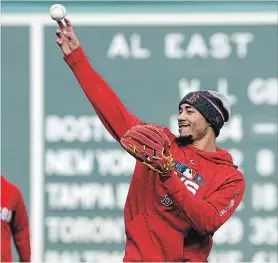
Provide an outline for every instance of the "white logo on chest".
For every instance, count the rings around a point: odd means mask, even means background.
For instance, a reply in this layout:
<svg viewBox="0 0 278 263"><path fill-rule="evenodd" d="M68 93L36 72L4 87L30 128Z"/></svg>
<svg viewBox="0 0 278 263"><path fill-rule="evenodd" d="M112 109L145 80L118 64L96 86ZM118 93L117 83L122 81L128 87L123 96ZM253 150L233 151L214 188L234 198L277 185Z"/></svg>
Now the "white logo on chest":
<svg viewBox="0 0 278 263"><path fill-rule="evenodd" d="M199 189L199 185L196 183L192 181L185 178L186 177L182 177L179 179L183 182L187 189L188 190L191 192L195 195L198 189Z"/></svg>

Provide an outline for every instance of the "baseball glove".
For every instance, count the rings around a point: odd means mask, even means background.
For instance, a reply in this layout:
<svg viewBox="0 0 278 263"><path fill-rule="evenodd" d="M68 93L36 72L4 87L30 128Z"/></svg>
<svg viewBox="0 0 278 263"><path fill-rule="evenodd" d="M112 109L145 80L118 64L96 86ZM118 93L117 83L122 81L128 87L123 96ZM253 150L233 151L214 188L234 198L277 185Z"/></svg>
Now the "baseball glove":
<svg viewBox="0 0 278 263"><path fill-rule="evenodd" d="M122 138L120 142L123 148L129 152L133 156L151 169L161 174L165 174L169 173L173 166L173 160L170 149L170 142L167 136L157 128L153 126L149 125L138 125L127 131L123 138Z"/></svg>

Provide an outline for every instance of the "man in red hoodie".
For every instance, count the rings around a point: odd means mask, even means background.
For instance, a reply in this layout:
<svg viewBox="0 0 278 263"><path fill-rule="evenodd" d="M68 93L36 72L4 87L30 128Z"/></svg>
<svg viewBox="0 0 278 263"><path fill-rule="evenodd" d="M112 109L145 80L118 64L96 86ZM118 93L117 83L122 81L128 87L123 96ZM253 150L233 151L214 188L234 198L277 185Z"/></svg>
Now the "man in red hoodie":
<svg viewBox="0 0 278 263"><path fill-rule="evenodd" d="M17 186L10 182L3 176L1 174L1 262L12 262L11 239L13 238L19 257L19 262L30 262L31 253L30 244L29 222L27 213L23 198L21 193Z"/></svg>
<svg viewBox="0 0 278 263"><path fill-rule="evenodd" d="M148 125L129 112L103 78L94 70L80 45L69 20L65 18L66 26L58 22L60 28L56 32L58 38L56 42L61 48L66 62L72 70L82 89L104 125L114 138L129 152L137 159L135 170L132 178L124 212L126 232L126 247L123 262L148 262L152 261L161 262L206 262L212 246L212 239L214 232L229 219L239 204L244 194L245 184L244 178L232 161L231 155L226 151L216 146L216 139L224 122L228 121L230 115L229 106L224 96L212 91L192 92L186 95L179 104L179 115L178 120L180 137L176 137L165 127L154 125ZM147 151L146 145L151 146L154 153L152 157Z"/></svg>

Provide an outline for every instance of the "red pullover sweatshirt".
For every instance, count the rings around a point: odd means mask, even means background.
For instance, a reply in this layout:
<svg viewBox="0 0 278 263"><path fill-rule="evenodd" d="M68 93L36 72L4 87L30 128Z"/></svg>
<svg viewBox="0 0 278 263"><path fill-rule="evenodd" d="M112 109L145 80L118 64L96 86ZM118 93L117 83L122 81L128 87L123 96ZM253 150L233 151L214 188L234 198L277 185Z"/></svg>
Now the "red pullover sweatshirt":
<svg viewBox="0 0 278 263"><path fill-rule="evenodd" d="M31 252L30 248L29 231L29 225L28 218L25 205L20 191L15 185L8 181L5 177L1 175L1 262L12 262L11 241L12 237L13 238L19 257L19 262L30 262L30 258Z"/></svg>
<svg viewBox="0 0 278 263"><path fill-rule="evenodd" d="M180 147L174 142L175 137L166 127L156 126L164 131L171 141L171 149L175 165L170 178L162 183L159 174L150 170L138 160L132 178L124 210L125 225L127 241L123 262L149 262L153 261L160 262L172 262L176 261L199 262L206 262L212 246L212 237L215 232L233 213L243 197L245 186L244 178L232 161L231 155L226 151L219 148L217 152L211 153L201 151L191 146ZM138 124L145 124L128 111L113 91L97 72L92 68L83 50L80 47L64 59L72 70L88 99L106 128L118 142L127 130Z"/></svg>

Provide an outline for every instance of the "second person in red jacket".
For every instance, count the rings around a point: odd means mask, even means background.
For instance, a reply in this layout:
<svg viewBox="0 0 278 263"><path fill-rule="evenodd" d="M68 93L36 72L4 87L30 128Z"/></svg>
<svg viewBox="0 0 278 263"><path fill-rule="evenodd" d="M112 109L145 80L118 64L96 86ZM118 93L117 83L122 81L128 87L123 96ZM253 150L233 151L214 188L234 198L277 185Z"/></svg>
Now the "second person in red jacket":
<svg viewBox="0 0 278 263"><path fill-rule="evenodd" d="M23 197L18 187L1 175L1 262L12 262L12 257L11 244L12 240L13 240L17 250L19 258L15 261L26 262L30 262L31 258L30 237L28 216L24 202Z"/></svg>

